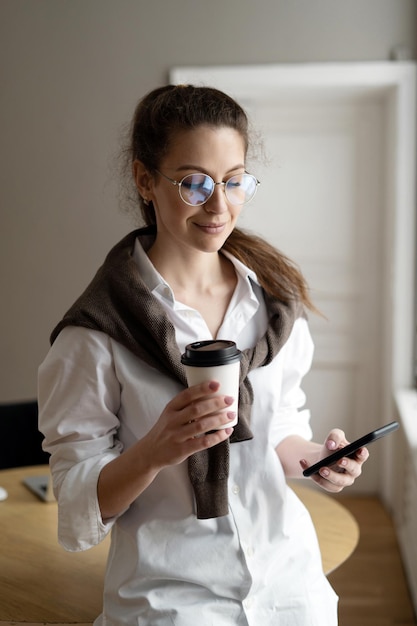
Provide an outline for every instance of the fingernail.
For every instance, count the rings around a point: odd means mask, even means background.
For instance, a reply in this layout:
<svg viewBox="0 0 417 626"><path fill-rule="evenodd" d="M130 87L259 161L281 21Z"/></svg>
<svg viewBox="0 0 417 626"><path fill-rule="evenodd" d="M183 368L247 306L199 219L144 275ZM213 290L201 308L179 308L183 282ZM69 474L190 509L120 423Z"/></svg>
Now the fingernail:
<svg viewBox="0 0 417 626"><path fill-rule="evenodd" d="M228 412L227 415L228 419L232 420L236 418L236 413L234 412Z"/></svg>
<svg viewBox="0 0 417 626"><path fill-rule="evenodd" d="M225 396L224 400L225 402L225 404L229 405L233 404L234 400L234 398L229 396Z"/></svg>
<svg viewBox="0 0 417 626"><path fill-rule="evenodd" d="M327 445L328 449L330 449L332 450L336 448L336 442L332 440L328 440Z"/></svg>
<svg viewBox="0 0 417 626"><path fill-rule="evenodd" d="M320 471L320 475L325 478L327 478L328 477L330 472L329 471L328 469L322 468Z"/></svg>
<svg viewBox="0 0 417 626"><path fill-rule="evenodd" d="M213 391L217 391L219 388L220 384L216 381L211 381L209 384L209 388Z"/></svg>

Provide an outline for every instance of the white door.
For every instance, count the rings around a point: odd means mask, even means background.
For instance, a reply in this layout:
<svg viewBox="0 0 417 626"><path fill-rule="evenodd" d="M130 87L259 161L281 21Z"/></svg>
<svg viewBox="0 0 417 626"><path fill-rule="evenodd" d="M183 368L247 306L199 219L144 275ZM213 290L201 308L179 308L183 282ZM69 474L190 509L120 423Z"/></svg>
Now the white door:
<svg viewBox="0 0 417 626"><path fill-rule="evenodd" d="M244 211L240 225L264 236L300 266L309 283L313 300L326 319L310 314L310 325L316 348L314 365L304 384L316 439L320 441L334 425L344 429L350 440L386 422L383 405L388 368L384 364L390 349L386 331L391 315L386 306L391 296L391 284L387 277L392 259L387 249L391 227L388 206L392 177L389 170L392 165L388 154L391 147L388 90L379 88L334 89L331 83L317 88L313 67L306 69L301 79L291 80L291 69L284 69L285 80L280 83L279 68L266 66L257 71L243 68L180 68L171 75L173 81L210 84L229 92L239 100L248 111L256 129L260 129L265 142L267 163L253 161L248 167L263 182L255 199ZM377 491L382 447L375 443L372 461L356 487L356 491Z"/></svg>
<svg viewBox="0 0 417 626"><path fill-rule="evenodd" d="M364 433L378 423L379 404L377 391L380 354L381 320L379 302L381 279L381 218L383 214L380 182L383 177L383 165L381 139L382 120L381 105L378 101L350 102L309 101L304 98L302 102L258 102L253 110L255 123L260 123L265 130L267 152L272 160L260 176L265 182L255 205L246 209L243 223L249 228L263 234L299 264L309 283L313 300L326 318L310 315L310 323L316 350L313 367L304 385L312 412L313 430L320 441L329 430L336 425L344 429L350 438Z"/></svg>

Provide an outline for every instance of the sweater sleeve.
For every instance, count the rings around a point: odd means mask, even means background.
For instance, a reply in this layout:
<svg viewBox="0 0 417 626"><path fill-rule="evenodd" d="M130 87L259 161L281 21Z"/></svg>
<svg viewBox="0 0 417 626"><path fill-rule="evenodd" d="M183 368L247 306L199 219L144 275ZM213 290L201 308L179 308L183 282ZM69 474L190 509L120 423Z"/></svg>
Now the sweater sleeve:
<svg viewBox="0 0 417 626"><path fill-rule="evenodd" d="M122 447L117 438L119 423L117 415L120 403L120 387L114 371L110 339L103 333L82 328L67 327L59 335L39 369L38 383L39 427L45 438L43 444L44 449L51 454L50 462L54 491L58 504L58 540L63 547L70 551L85 550L97 544L107 535L115 520L102 521L97 494L97 483L101 469L121 452Z"/></svg>

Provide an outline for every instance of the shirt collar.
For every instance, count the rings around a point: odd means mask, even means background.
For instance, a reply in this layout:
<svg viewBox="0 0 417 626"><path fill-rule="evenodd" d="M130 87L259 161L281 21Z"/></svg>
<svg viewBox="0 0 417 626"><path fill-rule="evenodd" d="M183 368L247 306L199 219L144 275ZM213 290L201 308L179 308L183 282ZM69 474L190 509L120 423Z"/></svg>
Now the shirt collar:
<svg viewBox="0 0 417 626"><path fill-rule="evenodd" d="M259 286L260 284L256 275L254 271L249 268L243 263L237 259L230 253L222 249L222 254L231 261L234 266L237 273L243 278L249 282L252 282Z"/></svg>
<svg viewBox="0 0 417 626"><path fill-rule="evenodd" d="M133 257L138 267L142 279L151 292L156 292L160 294L169 301L174 302L174 295L169 285L156 269L150 260L146 252L150 248L153 238L137 237L133 253Z"/></svg>

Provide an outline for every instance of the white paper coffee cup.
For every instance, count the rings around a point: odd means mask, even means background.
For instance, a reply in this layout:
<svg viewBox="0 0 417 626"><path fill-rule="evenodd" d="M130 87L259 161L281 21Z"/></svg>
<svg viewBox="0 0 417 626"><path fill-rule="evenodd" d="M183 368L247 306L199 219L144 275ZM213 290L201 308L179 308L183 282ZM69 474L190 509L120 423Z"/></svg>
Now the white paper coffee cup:
<svg viewBox="0 0 417 626"><path fill-rule="evenodd" d="M226 395L234 398L233 404L225 407L224 411L233 411L237 414L235 420L219 427L219 429L227 428L236 425L238 421L238 405L239 383L241 352L237 348L233 341L219 340L208 340L194 343L187 345L181 359L185 367L188 385L192 386L204 382L214 380L220 383L220 387L216 395Z"/></svg>

